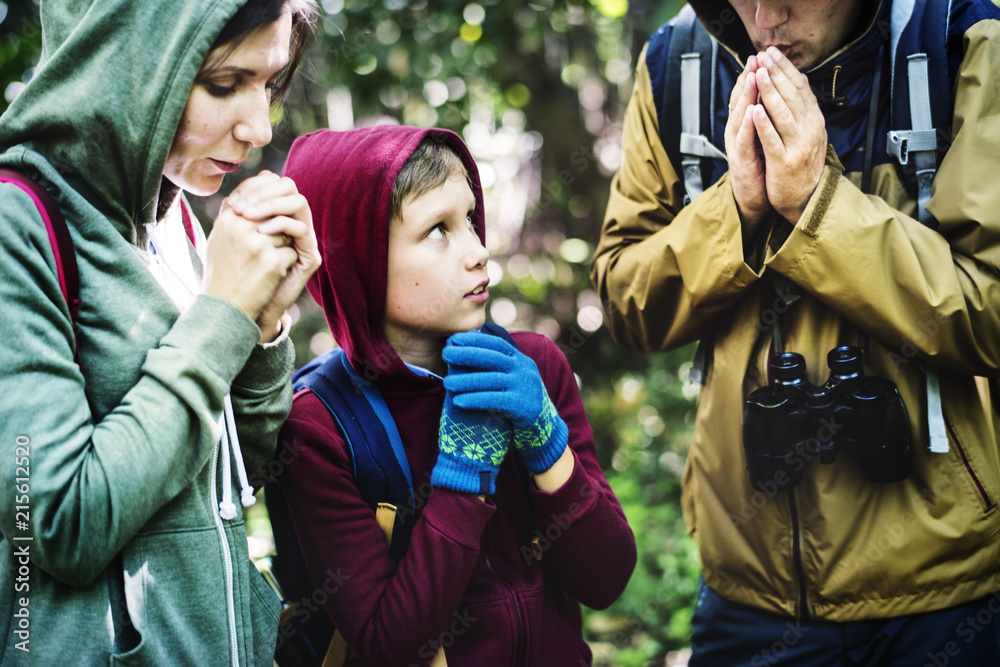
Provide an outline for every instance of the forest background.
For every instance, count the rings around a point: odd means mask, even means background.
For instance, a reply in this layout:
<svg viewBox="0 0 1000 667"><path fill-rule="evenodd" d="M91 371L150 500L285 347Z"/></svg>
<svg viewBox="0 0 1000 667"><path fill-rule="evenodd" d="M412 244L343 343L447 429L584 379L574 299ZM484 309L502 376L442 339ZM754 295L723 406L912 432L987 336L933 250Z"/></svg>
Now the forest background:
<svg viewBox="0 0 1000 667"><path fill-rule="evenodd" d="M589 281L589 268L608 197L610 181L621 160L621 125L638 55L649 35L678 12L684 2L641 0L441 0L322 0L317 40L283 110L275 113L276 132L271 146L256 151L216 197L193 201L207 227L217 212L222 197L241 180L265 168L279 173L293 138L321 127L341 129L387 122L449 128L463 136L478 163L485 192L491 281L490 319L508 328L537 331L554 339L565 352L578 379L604 469L635 533L640 560L625 593L608 610L585 610L585 634L594 649L596 665L662 665L670 653L687 647L699 567L695 546L686 534L680 508L680 480L692 433L697 392L685 382L693 348L649 356L631 352L613 342L604 324L602 303ZM31 77L42 47L37 0L0 1L0 112ZM293 337L299 366L334 344L319 308L305 294L294 309ZM261 566L274 548L263 503L256 503L249 519L252 551Z"/></svg>

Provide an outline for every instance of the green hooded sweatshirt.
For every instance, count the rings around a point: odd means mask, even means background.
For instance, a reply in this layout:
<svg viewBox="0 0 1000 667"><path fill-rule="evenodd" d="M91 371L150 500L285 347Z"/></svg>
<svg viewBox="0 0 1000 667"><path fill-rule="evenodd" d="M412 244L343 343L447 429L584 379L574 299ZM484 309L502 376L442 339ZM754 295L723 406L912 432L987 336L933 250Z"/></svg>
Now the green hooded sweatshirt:
<svg viewBox="0 0 1000 667"><path fill-rule="evenodd" d="M291 343L257 346L260 330L243 311L221 299L201 294L181 313L148 270L150 257L138 231L154 218L165 161L196 75L216 36L243 1L151 2L136 0L81 0L42 3L43 55L34 77L0 120L0 167L19 170L40 182L56 198L70 229L79 268L81 302L75 336L45 226L31 199L14 185L0 184L0 360L0 476L0 665L227 665L272 665L279 610L278 599L250 563L242 514L226 522L218 514L224 484L239 488L221 475L220 420L226 394L230 392L246 466L252 477L274 456L278 430L290 407Z"/></svg>

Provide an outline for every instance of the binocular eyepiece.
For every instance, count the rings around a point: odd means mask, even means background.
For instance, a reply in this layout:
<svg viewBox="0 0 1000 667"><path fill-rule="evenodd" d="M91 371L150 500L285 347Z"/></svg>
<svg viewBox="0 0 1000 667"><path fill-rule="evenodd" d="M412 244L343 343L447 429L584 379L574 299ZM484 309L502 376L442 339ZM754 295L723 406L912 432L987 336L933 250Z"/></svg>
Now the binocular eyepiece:
<svg viewBox="0 0 1000 667"><path fill-rule="evenodd" d="M852 450L860 463L862 475L871 482L887 483L901 480L909 476L911 432L906 408L895 384L885 377L865 376L863 352L857 347L848 345L835 348L828 353L829 379L822 385L813 385L806 378L806 364L802 354L780 353L770 361L771 383L750 393L746 401L743 428L743 442L750 478L754 487L766 493L790 489L798 483L804 466L818 454L821 463L832 464L839 452Z"/></svg>

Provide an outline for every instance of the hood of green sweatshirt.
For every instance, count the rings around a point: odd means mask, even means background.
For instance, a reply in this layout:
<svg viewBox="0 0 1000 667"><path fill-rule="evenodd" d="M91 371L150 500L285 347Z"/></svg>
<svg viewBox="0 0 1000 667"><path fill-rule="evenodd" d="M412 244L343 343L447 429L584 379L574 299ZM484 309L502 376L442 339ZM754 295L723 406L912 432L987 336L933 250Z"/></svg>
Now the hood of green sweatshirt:
<svg viewBox="0 0 1000 667"><path fill-rule="evenodd" d="M136 0L77 0L73 2L42 2L43 52L34 76L0 119L0 151L21 144L51 164L66 183L106 216L125 238L137 239L136 230L155 217L164 166L194 80L209 50L225 24L246 0L198 0L194 2L156 2Z"/></svg>

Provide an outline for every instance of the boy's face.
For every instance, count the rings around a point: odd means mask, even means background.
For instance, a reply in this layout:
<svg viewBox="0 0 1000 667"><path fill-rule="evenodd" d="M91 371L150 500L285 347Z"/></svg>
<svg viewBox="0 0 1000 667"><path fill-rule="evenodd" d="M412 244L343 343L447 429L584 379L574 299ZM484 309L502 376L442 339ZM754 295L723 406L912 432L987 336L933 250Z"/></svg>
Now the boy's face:
<svg viewBox="0 0 1000 667"><path fill-rule="evenodd" d="M442 185L421 195L404 201L399 219L390 222L386 306L383 328L389 341L403 360L419 359L422 355L439 353L445 338L454 333L481 328L485 321L485 305L488 298L486 264L490 254L476 235L472 220L477 200L463 174L453 173Z"/></svg>

